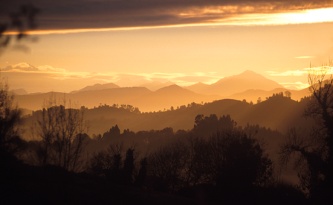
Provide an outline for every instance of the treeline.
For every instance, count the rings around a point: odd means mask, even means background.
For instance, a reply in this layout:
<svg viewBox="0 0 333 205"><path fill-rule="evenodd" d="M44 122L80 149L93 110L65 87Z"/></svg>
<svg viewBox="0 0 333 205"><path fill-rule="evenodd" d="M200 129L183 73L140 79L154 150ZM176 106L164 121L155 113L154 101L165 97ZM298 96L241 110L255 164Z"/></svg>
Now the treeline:
<svg viewBox="0 0 333 205"><path fill-rule="evenodd" d="M273 175L273 169L272 162L257 140L246 133L244 129L237 127L235 122L228 115L218 118L214 115L206 117L199 115L197 119L195 126L191 131L184 131L173 134L171 130L158 131L162 139L169 136L172 140L167 143L163 142L153 151L144 155L132 147L125 149L123 144L111 144L106 150L95 154L88 164L86 172L99 176L112 183L134 186L146 190L177 194L181 196L212 203L240 204L250 201L255 201L259 204L274 204L303 203L305 199L301 192L291 186L277 182ZM209 128L204 125L216 118L218 129L210 134L201 135L200 130ZM110 131L115 134L119 134L114 126ZM111 136L109 131L99 140ZM126 137L120 135L117 137Z"/></svg>
<svg viewBox="0 0 333 205"><path fill-rule="evenodd" d="M217 116L230 115L239 125L244 127L248 124L258 124L265 127L285 133L292 127L309 128L313 123L312 119L303 117L304 110L309 102L308 98L298 102L280 94L254 105L246 102L228 99L225 99L204 104L200 104L192 103L178 109L171 109L167 111L144 113L131 106L125 105L101 105L95 108L89 109L85 107L80 108L84 113L84 119L88 125L87 133L91 136L95 135L102 134L112 126L117 125L123 129L129 129L135 132L146 130L160 130L169 127L176 131L181 129L190 130L193 126L193 120L199 113L208 116L215 113ZM28 130L22 134L25 139L32 139L35 134L30 134L31 128L40 116L42 111L35 111L30 115L24 117L24 124L23 129Z"/></svg>
<svg viewBox="0 0 333 205"><path fill-rule="evenodd" d="M13 98L8 92L8 87L1 85L0 94L0 153L3 165L0 173L2 187L8 190L1 195L5 202L10 202L15 195L22 194L31 201L42 202L36 198L42 193L46 196L42 199L48 203L71 203L82 194L92 192L91 198L99 202L113 202L131 196L141 202L154 198L154 192L162 197L162 193L178 197L174 201L191 200L213 204L217 203L234 204L254 203L259 204L324 204L333 202L333 112L333 80L329 81L324 80L325 76L316 75L309 79L316 83L311 84L312 97L305 99L308 104L305 115L315 120L318 124L313 124L309 130L292 128L285 137L279 132L255 125L240 126L228 115L195 115L193 129L175 131L171 128L135 132L125 129L122 133L116 124L106 132L91 138L87 133L88 126L82 116L86 108L77 109L67 108L66 102L59 106L54 100L36 115L36 119L31 129L38 140L30 141L21 140L19 131L21 112L13 103ZM290 162L294 162L299 182L297 187L279 180L276 169L280 164L283 170ZM286 102L289 98L279 94L272 96L266 103ZM135 108L126 106L119 108L135 114ZM118 194L108 201L106 196L112 193ZM49 186L48 192L44 189ZM55 200L57 194L61 195Z"/></svg>
<svg viewBox="0 0 333 205"><path fill-rule="evenodd" d="M53 106L43 110L37 125L37 131L42 139L37 141L24 142L21 150L15 155L29 164L40 167L50 167L47 172L58 167L66 171L73 171L90 175L101 179L109 186L120 186L137 187L140 191L145 190L172 194L196 200L202 200L208 203L241 203L251 200L261 204L265 204L274 199L277 204L290 202L295 203L303 202L304 196L293 187L277 183L273 174L273 163L261 145L258 135L262 134L278 138L282 134L259 126L248 125L242 129L229 115L218 117L213 114L208 116L198 115L194 120L194 127L191 131L180 130L175 132L170 128L159 130L133 132L126 129L121 133L120 128L116 125L102 135L91 138L83 132L82 110L67 109L63 106Z"/></svg>

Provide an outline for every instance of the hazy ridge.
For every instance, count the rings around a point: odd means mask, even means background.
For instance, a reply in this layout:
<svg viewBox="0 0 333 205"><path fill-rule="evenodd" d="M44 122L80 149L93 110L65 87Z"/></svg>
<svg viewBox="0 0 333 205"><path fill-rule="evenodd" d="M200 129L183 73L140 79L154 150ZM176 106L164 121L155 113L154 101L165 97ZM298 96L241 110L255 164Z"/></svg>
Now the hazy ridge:
<svg viewBox="0 0 333 205"><path fill-rule="evenodd" d="M300 90L287 90L277 83L262 76L252 71L246 71L240 74L228 77L222 79L217 82L210 85L199 83L191 86L183 87L167 82L161 84L157 83L146 84L147 86L156 88L160 85L167 85L156 90L152 90L145 87L120 87L113 83L91 85L69 93L52 92L46 93L37 93L27 94L21 89L16 98L18 105L22 108L30 110L36 110L41 109L48 100L53 99L58 100L65 99L77 106L84 106L90 108L96 107L100 105L127 104L137 107L142 111L153 111L166 110L172 107L174 108L194 102L200 104L222 99L232 99L241 100L245 99L246 101L256 103L260 97L262 101L275 93L290 91L291 99L298 100L310 94L308 89Z"/></svg>
<svg viewBox="0 0 333 205"><path fill-rule="evenodd" d="M108 130L113 126L117 124L121 130L128 129L133 131L148 130L158 130L170 127L175 131L183 129L188 130L193 128L194 119L199 113L208 116L215 113L218 116L229 115L241 126L258 124L273 130L277 130L284 132L293 127L301 127L305 128L313 121L308 118L304 118L304 109L306 108L308 101L304 100L300 102L295 101L287 97L281 96L275 96L257 104L252 104L241 101L228 99L215 101L210 103L202 104L193 103L186 106L182 106L177 109L157 112L141 112L131 107L119 107L104 105L91 109L85 108L84 115L89 125L89 134L101 134ZM33 119L39 112L34 112ZM33 121L29 116L26 121Z"/></svg>

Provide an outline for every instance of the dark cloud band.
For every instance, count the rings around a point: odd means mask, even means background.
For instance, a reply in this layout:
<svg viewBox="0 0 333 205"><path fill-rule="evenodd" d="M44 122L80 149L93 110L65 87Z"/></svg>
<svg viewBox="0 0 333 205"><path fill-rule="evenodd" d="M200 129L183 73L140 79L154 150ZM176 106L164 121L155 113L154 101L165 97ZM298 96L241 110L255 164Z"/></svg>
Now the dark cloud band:
<svg viewBox="0 0 333 205"><path fill-rule="evenodd" d="M331 0L291 0L287 1L275 0L84 0L76 1L60 0L56 1L50 0L30 0L32 4L41 9L41 13L38 19L38 24L40 29L58 29L91 28L121 27L142 26L171 25L178 24L199 23L208 22L227 17L244 13L262 13L279 12L287 10L305 9L312 8L327 7L332 5ZM28 2L25 0L17 0L6 3L0 10L1 18L21 5Z"/></svg>

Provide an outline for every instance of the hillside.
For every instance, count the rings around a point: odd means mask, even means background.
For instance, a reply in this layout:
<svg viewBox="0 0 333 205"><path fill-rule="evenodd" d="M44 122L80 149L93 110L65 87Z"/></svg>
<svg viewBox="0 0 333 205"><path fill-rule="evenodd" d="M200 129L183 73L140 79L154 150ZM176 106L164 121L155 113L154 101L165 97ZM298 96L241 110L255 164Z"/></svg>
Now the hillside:
<svg viewBox="0 0 333 205"><path fill-rule="evenodd" d="M199 92L197 93L212 94L219 95L223 97L226 97L236 93L243 92L249 89L257 89L272 90L276 88L282 88L282 86L274 81L268 79L259 74L248 70L240 74L224 78L220 80L213 84L207 86L203 85L197 85L192 87L192 91Z"/></svg>
<svg viewBox="0 0 333 205"><path fill-rule="evenodd" d="M160 112L147 112L143 113L120 107L110 106L101 106L91 109L85 109L85 117L89 125L89 134L101 134L108 130L113 126L117 124L121 130L128 129L133 131L148 130L156 130L163 129L170 126L175 131L182 129L189 130L193 128L195 118L199 113L207 116L211 114L216 114L217 116L228 115L237 122L239 126L245 126L248 124L258 124L265 127L284 132L293 127L302 127L307 128L312 121L308 118L303 117L304 110L307 105L306 101L297 102L286 97L276 96L257 104L251 104L241 101L228 99L215 101L211 103L201 104L192 103L187 106L182 106L177 109Z"/></svg>

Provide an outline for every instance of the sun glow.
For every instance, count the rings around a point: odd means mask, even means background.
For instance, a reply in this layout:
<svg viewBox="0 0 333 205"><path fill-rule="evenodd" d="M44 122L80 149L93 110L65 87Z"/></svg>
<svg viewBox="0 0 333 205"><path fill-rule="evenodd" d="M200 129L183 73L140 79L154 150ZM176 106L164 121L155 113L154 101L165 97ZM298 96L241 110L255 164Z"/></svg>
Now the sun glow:
<svg viewBox="0 0 333 205"><path fill-rule="evenodd" d="M333 22L333 8L321 8L319 9L315 9L299 11L295 12L277 13L253 14L244 14L228 18L217 20L216 24L245 26L250 25L277 25L298 24L321 23L329 22Z"/></svg>
<svg viewBox="0 0 333 205"><path fill-rule="evenodd" d="M315 23L332 22L333 20L333 8L320 8L322 9L307 10L295 13L291 13L281 14L278 16L277 20L291 24L308 23Z"/></svg>
<svg viewBox="0 0 333 205"><path fill-rule="evenodd" d="M145 26L123 27L97 28L66 29L42 30L29 31L26 33L33 35L63 34L77 33L94 32L119 31L124 31L148 29L175 28L184 27L221 26L225 25L230 26L249 26L253 25L257 26L272 25L303 24L318 23L333 22L333 7L327 8L312 9L279 13L265 13L268 11L261 13L251 13L254 12L253 7L244 8L233 11L234 8L228 8L223 9L219 8L215 10L211 9L196 10L179 13L178 16L188 18L208 15L215 14L216 18L202 22L196 22L184 24L175 24L163 25ZM225 15L225 10L234 15L228 17L218 18L219 14L221 16ZM5 32L6 35L16 35L18 32ZM237 10L242 11L238 14L237 14Z"/></svg>

